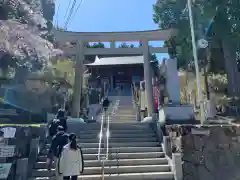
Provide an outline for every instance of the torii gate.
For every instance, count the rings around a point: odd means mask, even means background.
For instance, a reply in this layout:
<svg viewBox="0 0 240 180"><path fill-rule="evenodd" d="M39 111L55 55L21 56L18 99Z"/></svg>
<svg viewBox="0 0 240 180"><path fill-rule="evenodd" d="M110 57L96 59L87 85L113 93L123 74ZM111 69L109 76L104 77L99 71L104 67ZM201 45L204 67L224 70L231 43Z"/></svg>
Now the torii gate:
<svg viewBox="0 0 240 180"><path fill-rule="evenodd" d="M76 43L76 46L71 48L65 48L63 49L66 54L72 55L76 55L75 78L74 90L73 95L73 106L72 117L79 117L80 107L81 89L83 74L83 60L85 59L84 55L117 55L115 54L130 55L143 54L144 60L144 75L146 83L146 88L148 104L148 108L149 116L151 116L153 111L153 93L152 80L150 66L150 62L149 58L151 53L168 53L168 49L164 47L149 47L148 42L151 41L161 41L168 40L172 36L176 35L177 31L173 29L167 30L160 30L140 31L118 32L72 32L68 31L54 30L54 34L57 41L63 44L67 42L72 42ZM142 46L137 48L115 48L115 41L137 41L141 42ZM110 48L88 48L84 45L89 42L111 42Z"/></svg>

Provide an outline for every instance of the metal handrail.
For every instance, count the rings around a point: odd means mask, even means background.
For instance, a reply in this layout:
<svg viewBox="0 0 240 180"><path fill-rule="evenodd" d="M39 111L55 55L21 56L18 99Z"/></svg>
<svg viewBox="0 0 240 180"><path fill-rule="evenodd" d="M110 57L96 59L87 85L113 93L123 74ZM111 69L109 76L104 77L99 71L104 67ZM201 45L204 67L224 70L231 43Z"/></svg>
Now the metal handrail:
<svg viewBox="0 0 240 180"><path fill-rule="evenodd" d="M103 129L104 119L104 115L102 115L101 122L101 126L99 135L99 139L98 154L98 159L100 162L101 158L101 149L103 134Z"/></svg>
<svg viewBox="0 0 240 180"><path fill-rule="evenodd" d="M109 138L110 134L109 132L110 122L110 118L109 113L107 116L107 112L106 110L103 116L102 114L101 127L99 137L99 141L98 156L98 160L101 162L102 166L102 180L104 180L104 168L105 164L104 166L106 160L108 160L109 148ZM105 157L104 155L101 159L101 152L102 138L104 142L104 150L106 150L105 153ZM105 123L105 122L107 123L106 126L107 127L104 127ZM106 121L105 120L107 120L107 122Z"/></svg>
<svg viewBox="0 0 240 180"><path fill-rule="evenodd" d="M106 117L107 112L105 112L105 115L102 115L101 126L99 137L98 155L98 160L100 161L104 159L107 160L108 160L109 146L109 138L110 134L109 130L110 124L110 117L108 114L106 119ZM104 149L106 150L105 155L103 158L101 158L102 140L104 144ZM106 128L104 127L105 121L106 120L107 120Z"/></svg>
<svg viewBox="0 0 240 180"><path fill-rule="evenodd" d="M109 150L109 142L110 130L109 132L110 124L110 117L108 113L107 122L106 137L106 158L104 159L108 160Z"/></svg>
<svg viewBox="0 0 240 180"><path fill-rule="evenodd" d="M100 179L104 180L104 171L105 161L107 161L109 156L109 146L110 128L110 115L113 115L118 107L119 105L119 100L116 100L116 102L114 106L112 103L112 112L106 111L104 111L104 114L102 116L101 123L101 127L99 137L98 155L98 159L101 163L102 167L101 166L102 178ZM105 155L101 156L102 143L104 143L104 148L102 148L106 151L104 151Z"/></svg>

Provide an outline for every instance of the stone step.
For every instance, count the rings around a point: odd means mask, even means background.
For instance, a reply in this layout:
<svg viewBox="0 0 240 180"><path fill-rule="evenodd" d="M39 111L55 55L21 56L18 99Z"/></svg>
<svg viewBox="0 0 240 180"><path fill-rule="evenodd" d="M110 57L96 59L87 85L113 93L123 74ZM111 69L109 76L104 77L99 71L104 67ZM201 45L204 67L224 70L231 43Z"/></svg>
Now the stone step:
<svg viewBox="0 0 240 180"><path fill-rule="evenodd" d="M119 113L123 113L130 114L136 113L137 112L133 109L129 110L130 109L115 109L115 112Z"/></svg>
<svg viewBox="0 0 240 180"><path fill-rule="evenodd" d="M120 143L129 142L127 143L136 142L157 142L157 141L156 137L146 137L136 138L132 138L128 137L130 138L109 138L109 143ZM99 139L98 135L94 135L96 136L93 138L79 138L78 142L80 145L80 147L82 143L99 143ZM111 137L111 134L110 135Z"/></svg>
<svg viewBox="0 0 240 180"><path fill-rule="evenodd" d="M134 135L138 134L147 133L145 134L153 133L153 130L152 129L148 129L142 130L143 129L135 130L137 129L131 130L126 129L118 130L112 130L111 126L109 130L111 134L128 134L130 136L134 134ZM89 134L99 134L100 130L100 128L97 130L85 130L81 131L77 134L79 134L79 136Z"/></svg>
<svg viewBox="0 0 240 180"><path fill-rule="evenodd" d="M129 119L136 119L136 115L131 115L127 114L129 115L124 115L116 113L117 114L113 114L112 118L109 119L111 120L115 120L124 119L128 120ZM137 122L136 120L135 122Z"/></svg>
<svg viewBox="0 0 240 180"><path fill-rule="evenodd" d="M109 156L107 161L105 161L104 172L105 173L104 178L106 180L174 180L173 174L163 151L160 143L157 142L156 135L149 124L143 124L136 122L136 119L131 116L127 117L120 116L117 118L113 117L110 121ZM84 174L78 177L79 180L97 180L102 179L102 170L101 163L98 159L98 153L100 125L99 123L94 123L92 124L86 124L82 125L78 134L78 143L82 148L85 168L84 169ZM55 176L54 163L51 170L47 170L46 162L47 158L46 154L49 147L49 143L45 148L45 152L42 152L37 161L32 172L32 177L28 180L57 180ZM101 153L105 153L105 149L102 149Z"/></svg>
<svg viewBox="0 0 240 180"><path fill-rule="evenodd" d="M174 180L174 176L172 172L148 172L146 173L131 173L113 174L105 174L104 177L105 180ZM102 175L100 174L98 175L83 175L78 177L78 180L97 180L102 179ZM30 178L29 180L57 180L56 177L32 177L34 178Z"/></svg>
<svg viewBox="0 0 240 180"><path fill-rule="evenodd" d="M125 117L126 118L130 117L134 117L138 114L134 113L130 113L120 112L117 111L115 112L111 115L111 119L116 119L118 117Z"/></svg>
<svg viewBox="0 0 240 180"><path fill-rule="evenodd" d="M110 144L111 142L116 143L133 142L157 142L157 139L153 137L146 137L136 138L132 138L128 137L130 138L110 138L109 139ZM88 139L84 138L79 138L79 142L81 146L81 143L97 143L99 142L99 138L97 134L95 137L95 138ZM111 137L111 133L110 136Z"/></svg>
<svg viewBox="0 0 240 180"><path fill-rule="evenodd" d="M170 170L170 166L168 165L139 165L137 166L105 166L104 169L104 173L109 174L132 173L136 173L151 172L169 172ZM32 176L35 177L39 177L54 176L55 172L55 169L53 169L49 171L46 169L34 169L32 172ZM101 166L99 167L86 167L85 166L83 175L94 175L101 174L102 170Z"/></svg>
<svg viewBox="0 0 240 180"><path fill-rule="evenodd" d="M110 120L110 124L112 122L116 122L120 123L125 122L127 123L136 121L136 117L134 118L127 118L129 119L123 118L118 118L118 120Z"/></svg>
<svg viewBox="0 0 240 180"><path fill-rule="evenodd" d="M134 122L130 124L129 123L127 127L125 124L125 126L121 124L117 124L111 125L110 123L111 129L112 130L116 131L119 130L124 130L122 129L127 130L151 130L150 126L149 125L149 124L136 123L138 122L136 121ZM100 122L96 122L98 123L85 124L81 124L80 128L79 126L78 128L84 130L100 130L101 124L100 126ZM116 120L118 119L112 118L109 119L112 120ZM135 119L135 116L134 117Z"/></svg>
<svg viewBox="0 0 240 180"><path fill-rule="evenodd" d="M136 113L136 110L132 109L128 110L130 109L119 109L119 108L115 110L116 112L127 113L131 114L132 113Z"/></svg>
<svg viewBox="0 0 240 180"><path fill-rule="evenodd" d="M162 152L162 148L161 146L159 147L127 147L111 148L109 149L109 153L132 153L136 152L134 153L149 152ZM83 153L88 154L86 153L91 154L97 154L98 152L98 148L82 148ZM42 155L46 155L47 153L48 148L46 148L46 151L42 153Z"/></svg>
<svg viewBox="0 0 240 180"><path fill-rule="evenodd" d="M140 152L142 153L109 153L109 158L110 160L119 159L133 159L156 158L161 158L165 157L165 156L164 152L144 152L146 153ZM84 160L97 160L98 156L98 154L87 154L83 153ZM38 159L39 162L46 162L47 158L46 154L41 156L39 156Z"/></svg>
<svg viewBox="0 0 240 180"><path fill-rule="evenodd" d="M114 142L110 142L109 145L110 150L112 148L129 147L159 147L160 145L160 143L158 142L120 142L118 143ZM97 148L99 147L99 143L98 142L94 143L89 143L81 142L81 143L79 142L80 147L83 148ZM46 147L48 147L51 145L46 145Z"/></svg>
<svg viewBox="0 0 240 180"><path fill-rule="evenodd" d="M120 147L144 147L142 146L147 147L153 147L160 146L160 143L156 142L126 142L122 143L109 143L109 148L115 147L113 148ZM79 145L83 148L98 148L98 145L100 144L96 143L82 143Z"/></svg>
<svg viewBox="0 0 240 180"><path fill-rule="evenodd" d="M136 110L131 108L128 109L116 108L112 110L114 111L112 112L116 112L116 113L120 112L128 114L134 113L138 112Z"/></svg>
<svg viewBox="0 0 240 180"><path fill-rule="evenodd" d="M128 138L145 138L156 137L156 134L154 133L147 133L129 134L131 135L127 134L116 134L112 133L111 129L110 131L110 139L119 138L126 138L126 141L128 141ZM80 134L79 140L80 138L80 140L83 139L87 139L94 138L98 137L99 132L96 134L83 134L85 133Z"/></svg>
<svg viewBox="0 0 240 180"><path fill-rule="evenodd" d="M168 164L168 160L165 158L148 158L146 159L125 159L109 160L105 162L105 166L131 166L136 165L134 166L141 165L157 165ZM101 166L101 162L97 160L85 160L84 163L85 167L99 167ZM42 162L39 161L35 166L36 169L43 169L47 167L46 161ZM54 167L54 164L51 166Z"/></svg>

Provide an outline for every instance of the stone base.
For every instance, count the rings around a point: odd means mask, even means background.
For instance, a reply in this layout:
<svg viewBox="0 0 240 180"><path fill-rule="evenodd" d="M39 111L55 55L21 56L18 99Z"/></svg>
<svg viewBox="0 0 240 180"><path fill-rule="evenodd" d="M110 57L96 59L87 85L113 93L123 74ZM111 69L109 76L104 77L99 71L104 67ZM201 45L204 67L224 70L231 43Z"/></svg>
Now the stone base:
<svg viewBox="0 0 240 180"><path fill-rule="evenodd" d="M162 125L167 124L196 124L194 109L192 105L167 105L169 106L164 106L159 112L159 121Z"/></svg>
<svg viewBox="0 0 240 180"><path fill-rule="evenodd" d="M239 179L240 175L240 170L239 172L240 164L240 127L235 125L210 125L206 126L182 125L170 125L165 127L168 137L169 135L171 145L170 149L172 153L181 153L182 168L181 166L182 172L183 180L235 180Z"/></svg>

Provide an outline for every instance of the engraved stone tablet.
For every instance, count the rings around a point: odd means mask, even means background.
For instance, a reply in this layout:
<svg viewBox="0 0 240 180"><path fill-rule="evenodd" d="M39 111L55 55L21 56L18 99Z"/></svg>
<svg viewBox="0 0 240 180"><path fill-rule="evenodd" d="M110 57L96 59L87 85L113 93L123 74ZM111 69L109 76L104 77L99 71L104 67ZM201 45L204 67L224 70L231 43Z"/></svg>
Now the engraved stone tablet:
<svg viewBox="0 0 240 180"><path fill-rule="evenodd" d="M15 145L0 145L0 158L2 158L13 157L15 154Z"/></svg>
<svg viewBox="0 0 240 180"><path fill-rule="evenodd" d="M12 164L13 163L4 163L0 164L0 179L7 179L10 172L10 171Z"/></svg>

